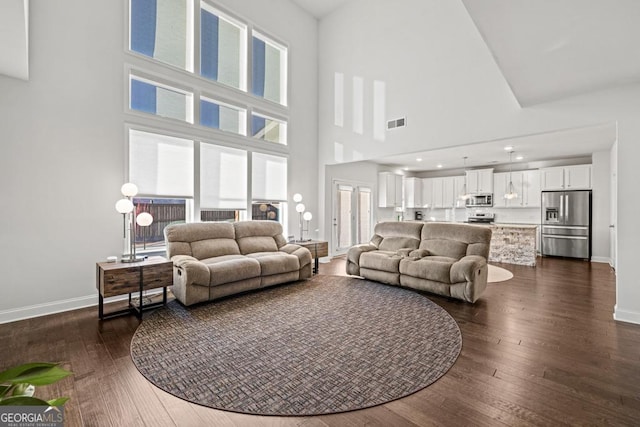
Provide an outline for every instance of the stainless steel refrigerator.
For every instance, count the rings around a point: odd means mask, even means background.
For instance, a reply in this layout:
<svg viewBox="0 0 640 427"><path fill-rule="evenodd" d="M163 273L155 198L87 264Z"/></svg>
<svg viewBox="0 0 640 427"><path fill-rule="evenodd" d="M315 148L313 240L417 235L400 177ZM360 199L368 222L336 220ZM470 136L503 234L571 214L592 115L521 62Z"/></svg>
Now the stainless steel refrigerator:
<svg viewBox="0 0 640 427"><path fill-rule="evenodd" d="M542 191L542 230L541 235L542 241L542 256L557 256L590 259L591 255L591 237L592 195L590 190L582 191Z"/></svg>

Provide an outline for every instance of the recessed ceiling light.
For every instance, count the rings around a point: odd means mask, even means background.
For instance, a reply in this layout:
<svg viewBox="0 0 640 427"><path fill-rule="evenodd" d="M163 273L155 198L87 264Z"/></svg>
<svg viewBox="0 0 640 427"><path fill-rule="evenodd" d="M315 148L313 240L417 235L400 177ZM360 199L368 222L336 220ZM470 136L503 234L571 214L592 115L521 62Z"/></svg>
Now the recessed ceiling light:
<svg viewBox="0 0 640 427"><path fill-rule="evenodd" d="M508 145L504 147L504 150L507 151L512 151L514 148L514 146L510 145Z"/></svg>
<svg viewBox="0 0 640 427"><path fill-rule="evenodd" d="M404 167L404 170L407 171L409 170L409 167Z"/></svg>
<svg viewBox="0 0 640 427"><path fill-rule="evenodd" d="M437 168L441 168L444 166L441 164L437 164Z"/></svg>
<svg viewBox="0 0 640 427"><path fill-rule="evenodd" d="M416 158L417 163L418 162L422 162L423 159L421 158Z"/></svg>
<svg viewBox="0 0 640 427"><path fill-rule="evenodd" d="M516 160L523 160L524 158L524 156L520 155L516 157Z"/></svg>

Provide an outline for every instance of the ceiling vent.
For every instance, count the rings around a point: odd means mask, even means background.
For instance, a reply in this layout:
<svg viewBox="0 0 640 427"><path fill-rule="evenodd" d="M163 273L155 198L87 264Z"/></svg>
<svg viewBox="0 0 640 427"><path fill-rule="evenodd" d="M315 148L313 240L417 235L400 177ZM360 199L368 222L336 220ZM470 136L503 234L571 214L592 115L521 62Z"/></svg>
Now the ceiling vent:
<svg viewBox="0 0 640 427"><path fill-rule="evenodd" d="M387 123L387 130L397 129L398 128L405 127L406 125L406 117L390 120Z"/></svg>

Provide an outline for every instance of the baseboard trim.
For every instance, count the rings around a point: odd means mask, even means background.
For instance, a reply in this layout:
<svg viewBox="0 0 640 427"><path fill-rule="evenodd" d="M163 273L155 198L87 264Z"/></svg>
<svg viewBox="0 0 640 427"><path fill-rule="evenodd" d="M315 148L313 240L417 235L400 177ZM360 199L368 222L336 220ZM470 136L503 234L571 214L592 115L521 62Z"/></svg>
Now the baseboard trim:
<svg viewBox="0 0 640 427"><path fill-rule="evenodd" d="M97 305L98 299L96 294L91 296L81 297L28 306L12 309L0 311L0 324L33 318L67 311L74 310Z"/></svg>
<svg viewBox="0 0 640 427"><path fill-rule="evenodd" d="M88 296L80 297L40 304L0 311L0 324L8 323L28 319L69 311L75 310L98 305L98 294ZM128 294L117 296L108 298L108 303L128 299ZM160 289L158 292L154 291L144 292L147 296L162 292ZM96 310L96 321L98 318L98 314Z"/></svg>
<svg viewBox="0 0 640 427"><path fill-rule="evenodd" d="M593 256L591 258L591 262L604 263L611 265L611 259L607 257L603 257Z"/></svg>
<svg viewBox="0 0 640 427"><path fill-rule="evenodd" d="M628 311L619 309L616 304L614 307L614 315L613 313L614 320L623 322L636 324L640 324L640 312Z"/></svg>

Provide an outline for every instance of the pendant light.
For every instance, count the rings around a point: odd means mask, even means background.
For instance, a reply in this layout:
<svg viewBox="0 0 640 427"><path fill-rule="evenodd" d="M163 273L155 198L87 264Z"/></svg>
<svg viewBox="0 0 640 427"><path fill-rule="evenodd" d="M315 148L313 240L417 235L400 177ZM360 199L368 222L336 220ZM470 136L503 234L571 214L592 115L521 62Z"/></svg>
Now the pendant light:
<svg viewBox="0 0 640 427"><path fill-rule="evenodd" d="M518 196L517 192L515 190L512 180L512 157L513 151L509 151L509 163L510 167L509 174L509 183L507 187L507 191L504 195L504 198L508 200L516 199Z"/></svg>
<svg viewBox="0 0 640 427"><path fill-rule="evenodd" d="M468 191L467 186L467 177L466 164L467 156L465 156L464 158L463 156L464 174L464 182L461 193L460 192L459 199L465 201L471 197L471 196Z"/></svg>

